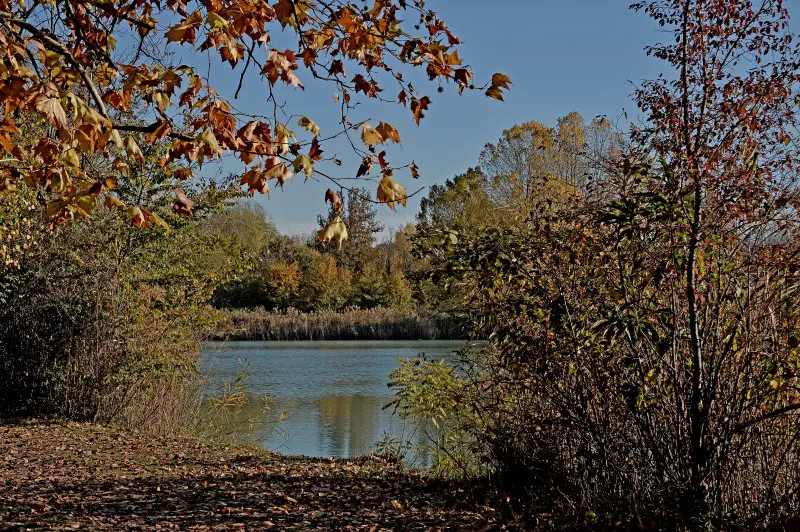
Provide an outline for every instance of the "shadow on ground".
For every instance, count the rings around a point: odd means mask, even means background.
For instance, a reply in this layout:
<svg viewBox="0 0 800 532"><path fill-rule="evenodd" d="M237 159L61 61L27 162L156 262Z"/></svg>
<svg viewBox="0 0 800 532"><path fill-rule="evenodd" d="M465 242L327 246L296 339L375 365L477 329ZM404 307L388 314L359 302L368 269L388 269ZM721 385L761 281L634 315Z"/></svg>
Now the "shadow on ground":
<svg viewBox="0 0 800 532"><path fill-rule="evenodd" d="M194 529L401 530L491 530L523 528L488 499L467 486L433 483L417 475L404 473L395 464L377 457L353 460L334 460L287 457L251 448L208 445L189 439L154 439L88 424L31 424L0 426L0 529L140 529L187 528Z"/></svg>

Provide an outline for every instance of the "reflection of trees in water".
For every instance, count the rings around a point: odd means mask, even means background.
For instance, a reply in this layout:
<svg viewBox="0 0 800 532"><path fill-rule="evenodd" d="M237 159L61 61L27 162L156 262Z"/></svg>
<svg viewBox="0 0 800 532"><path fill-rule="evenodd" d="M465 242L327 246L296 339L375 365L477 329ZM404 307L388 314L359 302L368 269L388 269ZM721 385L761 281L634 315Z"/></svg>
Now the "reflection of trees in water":
<svg viewBox="0 0 800 532"><path fill-rule="evenodd" d="M320 448L326 448L325 439L329 439L332 453L336 456L355 456L371 453L378 434L380 407L377 396L355 396L329 395L318 400Z"/></svg>
<svg viewBox="0 0 800 532"><path fill-rule="evenodd" d="M437 429L431 422L406 420L392 416L392 409L382 409L391 399L383 396L327 395L310 402L299 398L279 398L247 394L242 394L243 399L237 403L223 400L229 397L208 397L203 403L204 436L232 443L258 446L293 454L301 452L326 456L351 457L370 454L376 451L376 442L388 436L402 443L406 450L405 457L414 466L422 467L430 465L433 459L432 443L437 437ZM290 441L304 436L312 438L317 435L315 443L307 440L299 451ZM281 421L283 411L288 415Z"/></svg>
<svg viewBox="0 0 800 532"><path fill-rule="evenodd" d="M432 463L434 456L432 448L437 437L436 427L429 421L420 422L392 416L391 409L382 409L389 401L389 397L354 395L327 395L311 402L296 398L279 398L246 394L237 402L231 402L229 397L208 397L203 402L204 436L232 443L264 447L292 454L303 452L327 456L350 457L370 454L376 451L376 441L390 437L403 445L405 457L412 466L425 467ZM316 442L305 442L303 451L298 451L288 442L305 434L312 438L316 432ZM302 429L303 424L314 424L310 431ZM287 413L286 419L280 420L283 412Z"/></svg>

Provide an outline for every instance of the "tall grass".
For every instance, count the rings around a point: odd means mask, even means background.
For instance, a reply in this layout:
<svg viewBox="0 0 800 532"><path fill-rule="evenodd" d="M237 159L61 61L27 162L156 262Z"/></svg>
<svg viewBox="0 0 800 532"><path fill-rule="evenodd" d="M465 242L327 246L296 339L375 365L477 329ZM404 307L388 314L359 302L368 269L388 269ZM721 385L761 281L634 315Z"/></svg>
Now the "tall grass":
<svg viewBox="0 0 800 532"><path fill-rule="evenodd" d="M312 340L408 340L461 339L466 337L458 321L452 317L442 314L385 308L366 309L349 309L341 312L323 311L304 313L291 309L284 311L267 311L262 308L251 310L232 310L226 312L227 319L215 335L216 340L258 340L281 341Z"/></svg>

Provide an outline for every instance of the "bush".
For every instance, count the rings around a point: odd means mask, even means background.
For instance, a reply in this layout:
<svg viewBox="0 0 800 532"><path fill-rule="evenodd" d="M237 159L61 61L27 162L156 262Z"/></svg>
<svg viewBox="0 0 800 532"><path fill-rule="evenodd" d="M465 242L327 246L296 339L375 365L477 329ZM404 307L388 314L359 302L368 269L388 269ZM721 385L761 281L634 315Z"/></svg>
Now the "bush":
<svg viewBox="0 0 800 532"><path fill-rule="evenodd" d="M159 230L142 231L130 226L117 212L104 209L90 218L62 228L52 235L43 235L19 262L19 266L0 274L0 380L0 416L60 415L167 432L192 425L198 413L202 380L195 367L201 339L214 327L219 315L204 303L218 278L225 278L225 264L203 252L188 254L184 249L209 249L195 222L163 214L173 227L169 233Z"/></svg>
<svg viewBox="0 0 800 532"><path fill-rule="evenodd" d="M471 385L479 421L463 425L486 451L490 471L505 487L527 493L531 506L556 505L562 517L607 526L621 521L638 527L653 522L665 527L764 527L783 523L800 509L800 429L796 415L800 406L797 293L800 288L800 241L787 231L777 240L752 221L737 228L736 236L722 224L696 254L695 295L701 310L696 323L702 367L697 367L685 288L688 240L676 230L686 222L678 201L654 191L670 169L628 165L617 192L596 203L575 202L568 214L542 209L542 216L529 219L525 228L489 230L474 236L459 235L446 251L433 255L435 272L473 287L467 306L475 320L477 334L491 339L491 349L469 359L457 369ZM450 385L419 379L427 397L449 393Z"/></svg>

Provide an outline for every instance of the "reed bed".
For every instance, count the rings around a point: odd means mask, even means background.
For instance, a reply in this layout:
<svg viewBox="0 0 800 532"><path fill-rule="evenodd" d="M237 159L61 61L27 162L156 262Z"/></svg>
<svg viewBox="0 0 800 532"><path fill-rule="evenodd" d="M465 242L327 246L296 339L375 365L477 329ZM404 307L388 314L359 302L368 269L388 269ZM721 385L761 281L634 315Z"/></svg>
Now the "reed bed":
<svg viewBox="0 0 800 532"><path fill-rule="evenodd" d="M367 309L350 309L338 312L334 311L301 312L292 309L281 311L268 311L262 308L251 310L234 310L226 311L227 318L213 338L217 340L301 341L308 340L416 340L461 339L466 338L463 328L457 320L450 316L442 314L385 308Z"/></svg>

